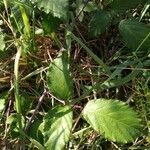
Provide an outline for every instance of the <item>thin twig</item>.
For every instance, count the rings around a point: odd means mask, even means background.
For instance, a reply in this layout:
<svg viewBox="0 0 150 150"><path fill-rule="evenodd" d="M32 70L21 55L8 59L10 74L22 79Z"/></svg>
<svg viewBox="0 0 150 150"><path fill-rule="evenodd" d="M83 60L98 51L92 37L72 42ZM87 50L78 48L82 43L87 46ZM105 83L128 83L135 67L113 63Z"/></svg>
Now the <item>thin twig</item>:
<svg viewBox="0 0 150 150"><path fill-rule="evenodd" d="M48 93L51 97L55 99L61 103L65 105L65 101L60 99L59 99L52 94L53 93L48 92Z"/></svg>
<svg viewBox="0 0 150 150"><path fill-rule="evenodd" d="M76 21L84 10L87 5L89 2L89 0L86 0L83 7L82 8L78 14L73 20L71 24L71 28L73 28L75 24Z"/></svg>
<svg viewBox="0 0 150 150"><path fill-rule="evenodd" d="M82 111L77 118L73 127L72 126L72 131L74 131L81 117L83 113Z"/></svg>
<svg viewBox="0 0 150 150"><path fill-rule="evenodd" d="M46 89L45 89L41 97L39 98L38 103L34 111L27 124L25 128L25 131L27 131L30 125L34 119L42 102L43 102L44 98L47 93Z"/></svg>
<svg viewBox="0 0 150 150"><path fill-rule="evenodd" d="M75 20L77 20L81 14L82 13L89 2L91 0L86 0L84 3L84 5L78 14L75 18Z"/></svg>

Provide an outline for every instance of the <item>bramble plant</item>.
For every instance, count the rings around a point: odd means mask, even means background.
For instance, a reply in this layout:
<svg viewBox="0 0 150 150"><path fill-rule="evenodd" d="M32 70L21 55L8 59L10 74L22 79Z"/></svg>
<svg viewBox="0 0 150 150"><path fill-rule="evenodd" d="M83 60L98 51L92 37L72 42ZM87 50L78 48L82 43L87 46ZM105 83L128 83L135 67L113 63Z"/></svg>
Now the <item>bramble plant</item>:
<svg viewBox="0 0 150 150"><path fill-rule="evenodd" d="M50 150L73 149L146 149L150 146L149 123L149 107L150 101L149 86L149 72L150 30L149 21L150 15L149 10L150 4L150 0L104 0L100 1L96 0L78 0L74 1L64 0L0 0L0 59L0 125L2 129L0 132L0 146L3 149L29 149Z"/></svg>

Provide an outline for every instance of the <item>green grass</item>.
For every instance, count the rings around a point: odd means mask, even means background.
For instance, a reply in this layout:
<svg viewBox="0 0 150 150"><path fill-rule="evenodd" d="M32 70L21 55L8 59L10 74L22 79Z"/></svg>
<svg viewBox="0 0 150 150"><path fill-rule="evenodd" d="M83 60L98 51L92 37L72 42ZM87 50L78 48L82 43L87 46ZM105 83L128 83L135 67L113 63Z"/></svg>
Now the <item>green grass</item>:
<svg viewBox="0 0 150 150"><path fill-rule="evenodd" d="M128 8L123 7L122 3L118 4L118 11L115 4L110 5L105 2L101 3L93 1L85 3L70 1L69 6L66 0L61 6L58 2L59 9L69 8L62 12L53 7L53 10L43 4L42 0L26 1L15 0L11 2L4 0L0 2L0 19L3 23L0 26L0 56L0 145L1 149L46 149L70 149L75 150L89 149L116 150L135 149L148 150L150 146L150 73L149 65L150 63L149 55L150 45L149 46L150 34L149 19L150 15L148 10L149 6L148 2L139 3L138 5L130 4L130 1L126 1ZM91 122L93 116L88 114L88 110L86 110L88 120L84 115L85 106L94 99L95 100L103 99L107 100L112 99L116 104L117 110L110 106L111 110L105 111L116 114L123 109L122 105L126 103L126 111L129 118L135 115L135 122L130 121L136 126L135 131L130 131L134 135L140 126L136 119L139 118L143 126L139 134L132 140L127 143L120 142L108 137L118 137L115 133L109 133L109 136L105 135L102 131L111 131L111 123L107 124L110 129L104 128L107 122L104 118L103 127L97 125L103 118L100 118L99 114L94 113L96 120ZM95 13L94 10L106 12L110 19L106 27L100 19L105 22L108 18L102 17L92 20L94 26L92 30L91 20ZM122 142L133 138L125 137L122 133ZM115 118L119 120L120 116L111 115ZM89 34L93 30L95 37ZM50 11L50 16L43 11ZM120 103L115 102L117 98ZM133 112L128 110L129 106ZM141 20L139 23L134 20ZM131 9L128 5L133 5ZM75 13L80 9L81 12ZM103 112L100 107L98 110ZM104 130L99 132L102 127ZM54 7L57 4L53 2ZM93 130L94 127L99 130ZM96 110L96 106L92 107ZM122 130L126 130L125 126Z"/></svg>

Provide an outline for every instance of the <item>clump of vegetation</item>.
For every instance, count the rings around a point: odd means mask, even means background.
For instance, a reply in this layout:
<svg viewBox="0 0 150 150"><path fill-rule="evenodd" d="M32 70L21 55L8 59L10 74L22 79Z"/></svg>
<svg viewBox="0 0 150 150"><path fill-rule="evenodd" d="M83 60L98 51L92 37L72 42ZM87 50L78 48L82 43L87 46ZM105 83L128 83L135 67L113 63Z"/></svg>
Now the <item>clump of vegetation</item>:
<svg viewBox="0 0 150 150"><path fill-rule="evenodd" d="M150 74L149 70L150 56L150 14L149 10L150 4L150 0L85 0L78 0L74 1L70 0L10 0L0 0L0 106L0 145L1 149L29 149L50 150L73 149L109 149L113 150L130 149L140 149L147 150L150 146L150 135L149 131L150 127L150 91L149 84Z"/></svg>

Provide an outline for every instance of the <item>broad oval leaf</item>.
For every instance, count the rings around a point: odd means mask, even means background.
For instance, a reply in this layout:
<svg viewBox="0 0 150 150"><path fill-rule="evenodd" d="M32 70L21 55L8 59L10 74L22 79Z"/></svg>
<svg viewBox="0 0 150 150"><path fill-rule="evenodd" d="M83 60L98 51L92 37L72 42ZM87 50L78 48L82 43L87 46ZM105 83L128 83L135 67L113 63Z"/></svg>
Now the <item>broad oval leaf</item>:
<svg viewBox="0 0 150 150"><path fill-rule="evenodd" d="M44 138L45 142L44 146L49 150L61 150L69 140L70 135L72 127L73 119L73 113L70 106L57 106L48 112L44 119Z"/></svg>
<svg viewBox="0 0 150 150"><path fill-rule="evenodd" d="M39 9L42 10L47 13L50 13L55 17L66 19L67 18L68 10L68 2L69 4L68 0L32 0L32 2L36 4Z"/></svg>
<svg viewBox="0 0 150 150"><path fill-rule="evenodd" d="M142 0L108 0L104 3L109 4L108 6L112 8L115 12L122 13L131 8L133 8L139 4Z"/></svg>
<svg viewBox="0 0 150 150"><path fill-rule="evenodd" d="M58 97L60 99L67 100L71 98L72 92L73 87L72 84L73 83L70 75L69 66L69 62L68 58L67 53L68 52L64 51L50 64L47 75L48 87L50 91L54 94L54 96Z"/></svg>
<svg viewBox="0 0 150 150"><path fill-rule="evenodd" d="M102 99L98 99L96 100L92 100L88 102L83 111L83 115L85 119L96 131L100 133L104 133L104 136L109 139L113 141L122 142L120 143L125 143L133 141L140 133L141 125L140 126L140 121L136 113L124 103L118 100L110 100Z"/></svg>
<svg viewBox="0 0 150 150"><path fill-rule="evenodd" d="M94 13L91 20L89 24L89 34L93 37L97 36L105 31L106 31L106 29L110 26L112 18L110 12L106 11L98 11L94 12Z"/></svg>
<svg viewBox="0 0 150 150"><path fill-rule="evenodd" d="M133 48L131 49L136 50L140 45L140 49L142 50L146 50L150 48L150 44L149 46L150 40L150 27L147 26L142 23L138 22L134 20L123 20L120 22L119 29L125 43L128 48Z"/></svg>

